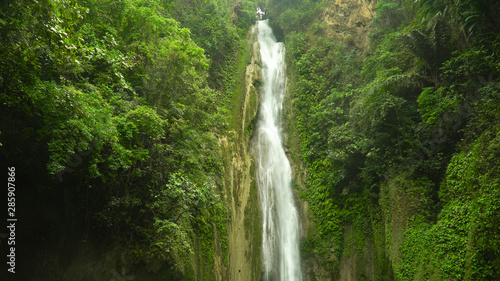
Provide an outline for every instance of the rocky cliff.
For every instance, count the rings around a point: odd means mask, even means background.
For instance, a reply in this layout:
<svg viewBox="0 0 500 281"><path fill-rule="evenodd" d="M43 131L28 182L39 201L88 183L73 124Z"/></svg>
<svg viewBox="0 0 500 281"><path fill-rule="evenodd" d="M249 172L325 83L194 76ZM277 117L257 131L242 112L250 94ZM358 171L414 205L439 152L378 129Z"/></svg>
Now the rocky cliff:
<svg viewBox="0 0 500 281"><path fill-rule="evenodd" d="M314 21L317 24L319 35L338 41L342 41L352 47L355 47L362 51L367 49L369 41L368 35L371 29L370 22L375 15L375 0L335 0L333 1L329 1L325 8Z"/></svg>
<svg viewBox="0 0 500 281"><path fill-rule="evenodd" d="M302 264L305 281L350 280L376 280L376 268L387 261L382 257L385 250L383 243L375 243L375 241L366 241L361 250L356 248L356 240L352 226L346 226L344 233L344 242L346 246L343 253L334 252L334 248L323 249L327 252L325 260L325 254L311 253L304 254ZM309 36L326 38L332 41L340 42L349 48L355 48L364 54L370 47L369 34L373 29L371 22L375 14L375 7L376 1L368 0L332 0L323 2L323 7L312 20L307 32ZM295 123L295 114L293 110L293 93L287 93L284 103L285 129L285 144L293 169L295 186L297 187L297 198L299 191L307 188L306 182L307 171L301 157L299 133ZM310 221L311 214L306 201L298 200L302 215L302 226L304 240L317 234L314 222ZM290 84L294 84L295 75L292 70L288 73ZM383 241L385 237L377 237Z"/></svg>
<svg viewBox="0 0 500 281"><path fill-rule="evenodd" d="M253 121L257 111L261 71L260 66L260 54L257 39L257 30L255 25L250 31L245 43L246 47L240 50L237 76L237 84L232 103L229 107L236 109L233 113L230 121L234 126L227 136L223 137L219 141L224 161L224 186L227 197L227 205L231 215L229 231L229 248L227 270L224 276L219 276L220 280L244 281L249 280L260 280L261 256L261 226L259 214L259 205L255 181L254 164L249 148L253 125Z"/></svg>

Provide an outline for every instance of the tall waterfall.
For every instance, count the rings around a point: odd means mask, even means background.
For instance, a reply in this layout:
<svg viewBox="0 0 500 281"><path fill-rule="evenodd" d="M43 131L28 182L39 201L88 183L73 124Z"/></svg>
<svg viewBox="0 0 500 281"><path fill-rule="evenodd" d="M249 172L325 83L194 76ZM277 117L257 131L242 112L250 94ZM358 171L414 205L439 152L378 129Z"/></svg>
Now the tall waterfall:
<svg viewBox="0 0 500 281"><path fill-rule="evenodd" d="M283 43L277 43L271 29L266 21L258 21L258 38L262 60L263 84L262 101L260 107L254 145L256 162L256 174L261 206L263 229L263 281L301 281L302 277L300 265L299 244L299 228L298 215L291 188L291 168L282 146L280 116L285 89L286 81L284 56L285 50Z"/></svg>

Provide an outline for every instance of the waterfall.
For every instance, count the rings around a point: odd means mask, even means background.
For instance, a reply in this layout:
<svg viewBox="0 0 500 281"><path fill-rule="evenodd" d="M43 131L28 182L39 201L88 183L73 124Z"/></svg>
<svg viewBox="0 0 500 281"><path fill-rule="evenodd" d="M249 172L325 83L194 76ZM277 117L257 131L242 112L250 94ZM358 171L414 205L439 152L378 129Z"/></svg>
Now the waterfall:
<svg viewBox="0 0 500 281"><path fill-rule="evenodd" d="M256 162L256 176L262 215L263 232L262 247L263 269L263 281L301 281L302 277L300 265L299 242L299 222L297 210L295 206L291 186L291 168L282 145L281 133L280 116L285 89L286 81L284 56L285 50L283 43L277 43L267 20L258 22L258 39L261 51L263 82L262 97L255 134L254 151Z"/></svg>

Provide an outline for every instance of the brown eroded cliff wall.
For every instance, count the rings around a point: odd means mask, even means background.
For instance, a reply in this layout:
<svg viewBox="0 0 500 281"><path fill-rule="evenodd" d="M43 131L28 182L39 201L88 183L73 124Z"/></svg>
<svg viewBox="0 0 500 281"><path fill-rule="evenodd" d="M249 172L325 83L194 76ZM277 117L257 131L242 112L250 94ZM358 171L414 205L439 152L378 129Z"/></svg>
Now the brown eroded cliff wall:
<svg viewBox="0 0 500 281"><path fill-rule="evenodd" d="M323 36L336 41L341 41L352 47L358 48L359 50L364 51L368 48L369 40L368 36L372 28L369 23L375 15L375 0L333 0L328 2L325 9L316 17L314 22L319 24L319 28L320 30L318 35Z"/></svg>
<svg viewBox="0 0 500 281"><path fill-rule="evenodd" d="M232 111L230 123L231 129L227 135L219 140L224 162L224 186L226 193L226 205L231 215L228 229L229 239L227 273L221 280L242 281L259 281L261 268L261 228L259 208L254 172L254 163L249 148L253 125L253 121L257 111L261 70L259 66L260 62L260 53L257 40L257 30L254 25L249 33L244 46L239 52L238 75L231 107Z"/></svg>

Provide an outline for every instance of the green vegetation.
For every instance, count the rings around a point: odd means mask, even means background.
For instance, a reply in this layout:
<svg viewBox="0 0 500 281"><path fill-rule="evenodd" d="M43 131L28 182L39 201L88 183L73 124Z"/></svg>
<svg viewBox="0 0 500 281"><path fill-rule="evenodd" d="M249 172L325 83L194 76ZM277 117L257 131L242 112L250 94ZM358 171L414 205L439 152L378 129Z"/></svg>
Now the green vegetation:
<svg viewBox="0 0 500 281"><path fill-rule="evenodd" d="M45 279L62 280L65 262L73 257L78 245L90 244L99 249L122 249L115 270L145 273L138 278L148 279L154 271L162 274L161 280L214 280L221 266L228 265L228 228L230 217L225 196L231 187L223 176L224 165L231 165L229 152L221 156L218 140L232 130L251 135L254 121L240 111L246 66L250 61L250 49L242 42L255 19L254 10L257 5L264 6L278 39L286 42L291 109L286 112L291 145L292 159L302 161L307 170L305 188L300 194L308 203L315 224L314 233L302 242L304 258L313 258L328 269L332 279L342 279L342 268L354 268L358 280L500 280L500 46L500 5L492 0L378 0L370 23L357 22L346 30L325 21L339 13L323 14L326 9L351 9L350 2L306 0L233 1L229 0L19 0L0 3L0 152L4 166L16 166L16 200L19 204L20 265L35 263L51 269ZM245 226L256 229L256 210L247 207ZM63 249L58 257L49 256L41 264L36 258L47 249ZM363 45L354 30L369 27L369 40ZM17 275L27 280L41 275L35 271ZM250 120L245 128L239 128L239 117ZM260 244L259 230L253 230L254 243Z"/></svg>
<svg viewBox="0 0 500 281"><path fill-rule="evenodd" d="M326 37L319 14L334 1L289 1L269 1L269 17L282 33L287 49L287 59L294 116L290 126L298 128L302 160L307 168L307 189L303 190L303 198L309 202L317 232L303 243L304 256L321 256L335 278L340 279L341 264L353 256L357 257L356 275L362 280L489 280L498 280L500 271L499 222L500 179L498 156L500 106L499 7L494 1L469 0L465 1L377 1L376 14L371 23L370 43L363 50L356 47L348 35L343 42ZM361 258L371 246L375 272L370 275L362 268L367 261Z"/></svg>
<svg viewBox="0 0 500 281"><path fill-rule="evenodd" d="M42 0L38 1L10 1L0 4L0 85L0 105L2 158L8 160L5 164L22 171L24 190L20 191L20 199L38 195L46 201L39 207L30 209L35 215L26 215L26 234L31 229L51 241L31 243L56 243L59 236L75 236L78 242L109 243L129 249L122 262L140 261L147 264L158 261L167 264L173 276L184 275L185 279L195 279L194 269L205 280L212 280L214 271L214 244L221 248L223 263L227 262L228 233L227 226L229 218L221 188L223 178L217 138L226 132L228 115L224 105L233 98L231 93L235 79L237 52L248 29L255 20L252 2L212 1L127 0L119 1L67 0ZM62 233L56 234L52 221L63 220ZM191 259L194 252L200 253L196 260ZM58 212L64 210L54 217L45 214Z"/></svg>

